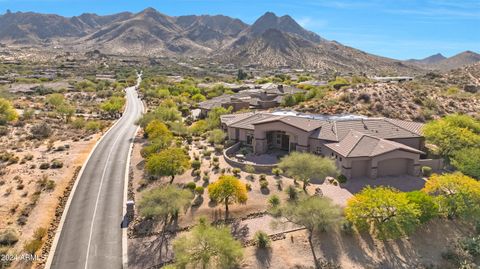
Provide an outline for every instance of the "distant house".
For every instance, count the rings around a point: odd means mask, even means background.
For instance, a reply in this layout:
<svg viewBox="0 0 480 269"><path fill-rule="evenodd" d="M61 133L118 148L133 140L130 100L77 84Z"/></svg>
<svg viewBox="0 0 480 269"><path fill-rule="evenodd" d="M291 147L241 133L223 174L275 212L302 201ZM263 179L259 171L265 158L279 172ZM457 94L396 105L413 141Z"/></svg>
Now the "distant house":
<svg viewBox="0 0 480 269"><path fill-rule="evenodd" d="M420 171L420 157L424 152L424 138L421 134L422 123L413 122L384 118L370 118L353 115L344 115L328 116L304 114L293 112L278 111L280 112L255 112L225 115L221 117L222 126L226 130L229 139L252 147L255 154L264 154L271 150L298 151L308 152L335 159L338 169L348 178L365 177L374 178L382 176L418 175Z"/></svg>
<svg viewBox="0 0 480 269"><path fill-rule="evenodd" d="M414 80L414 77L403 76L393 77L376 77L378 76L372 78L372 79L378 82L401 82L410 81Z"/></svg>
<svg viewBox="0 0 480 269"><path fill-rule="evenodd" d="M285 95L300 93L304 93L304 90L289 86L279 85L271 83L267 83L258 88L243 90L233 94L225 94L200 103L199 102L199 107L201 110L201 115L205 117L210 110L216 107L223 107L225 108L232 107L234 112L244 109L267 109L276 107L280 105Z"/></svg>

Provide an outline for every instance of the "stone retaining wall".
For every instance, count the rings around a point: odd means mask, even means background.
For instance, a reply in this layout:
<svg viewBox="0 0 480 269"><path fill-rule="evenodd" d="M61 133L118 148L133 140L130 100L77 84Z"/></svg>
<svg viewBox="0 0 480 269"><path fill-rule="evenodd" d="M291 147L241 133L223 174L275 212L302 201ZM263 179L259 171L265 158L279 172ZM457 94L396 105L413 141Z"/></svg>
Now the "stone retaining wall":
<svg viewBox="0 0 480 269"><path fill-rule="evenodd" d="M249 163L240 162L230 157L232 155L237 152L240 148L241 146L241 142L239 142L228 148L223 151L223 156L226 162L233 167L239 168L243 170L246 165L250 165L254 167L256 172L259 173L271 173L271 170L277 166L276 164L268 165Z"/></svg>

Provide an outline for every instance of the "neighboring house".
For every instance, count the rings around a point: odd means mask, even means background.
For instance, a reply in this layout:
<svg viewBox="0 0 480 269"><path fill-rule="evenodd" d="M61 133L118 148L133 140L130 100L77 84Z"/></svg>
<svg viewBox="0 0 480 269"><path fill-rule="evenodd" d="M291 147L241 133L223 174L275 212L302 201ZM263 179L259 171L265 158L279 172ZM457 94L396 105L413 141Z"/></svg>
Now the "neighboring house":
<svg viewBox="0 0 480 269"><path fill-rule="evenodd" d="M239 91L238 93L230 94L225 94L200 103L199 102L199 107L201 110L201 115L206 116L210 110L216 107L222 107L226 108L231 107L233 108L232 113L244 109L267 109L276 107L280 105L285 95L292 95L298 93L304 93L304 90L289 86L279 85L271 83L267 83L258 88Z"/></svg>
<svg viewBox="0 0 480 269"><path fill-rule="evenodd" d="M420 171L420 158L424 153L424 138L421 134L422 123L413 122L384 118L370 118L353 115L343 115L327 116L304 114L294 112L279 111L275 112L254 112L224 115L221 117L222 127L228 132L228 139L241 142L252 147L255 154L266 154L269 150L300 151L310 152L335 159L336 163L342 174L348 178L363 177L375 178L380 176L419 175Z"/></svg>

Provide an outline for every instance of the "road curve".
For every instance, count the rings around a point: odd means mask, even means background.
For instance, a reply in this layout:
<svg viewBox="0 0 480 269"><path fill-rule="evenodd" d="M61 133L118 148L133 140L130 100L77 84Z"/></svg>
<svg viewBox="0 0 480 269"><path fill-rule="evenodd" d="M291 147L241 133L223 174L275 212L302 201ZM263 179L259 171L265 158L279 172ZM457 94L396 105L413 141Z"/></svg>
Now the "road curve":
<svg viewBox="0 0 480 269"><path fill-rule="evenodd" d="M127 105L122 117L118 121L102 139L95 148L87 162L79 179L65 217L56 246L50 268L57 269L87 269L91 268L114 269L122 268L122 230L121 225L123 218L124 195L125 191L126 167L131 143L134 138L137 127L133 124L143 112L143 104L139 99L135 87L126 88Z"/></svg>

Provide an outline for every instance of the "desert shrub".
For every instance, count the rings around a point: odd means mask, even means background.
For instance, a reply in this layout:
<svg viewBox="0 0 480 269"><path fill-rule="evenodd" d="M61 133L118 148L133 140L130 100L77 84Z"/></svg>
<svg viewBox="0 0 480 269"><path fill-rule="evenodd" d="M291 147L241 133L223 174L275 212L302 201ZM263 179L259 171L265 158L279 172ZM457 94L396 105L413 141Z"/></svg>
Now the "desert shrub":
<svg viewBox="0 0 480 269"><path fill-rule="evenodd" d="M85 129L90 132L97 132L102 129L102 124L98 121L92 120L94 121L88 121L85 125Z"/></svg>
<svg viewBox="0 0 480 269"><path fill-rule="evenodd" d="M201 175L201 171L199 170L194 170L192 173L193 176L198 177Z"/></svg>
<svg viewBox="0 0 480 269"><path fill-rule="evenodd" d="M232 173L236 176L238 177L240 174L241 170L238 168L234 168L233 170L232 168Z"/></svg>
<svg viewBox="0 0 480 269"><path fill-rule="evenodd" d="M426 177L427 177L431 176L432 172L432 168L427 166L422 166L421 169L422 175Z"/></svg>
<svg viewBox="0 0 480 269"><path fill-rule="evenodd" d="M283 171L279 168L274 168L273 167L272 172L276 177L279 177L282 173L283 175Z"/></svg>
<svg viewBox="0 0 480 269"><path fill-rule="evenodd" d="M63 167L63 162L57 159L53 159L55 160L52 160L50 167L50 168L54 169L58 169Z"/></svg>
<svg viewBox="0 0 480 269"><path fill-rule="evenodd" d="M188 182L185 186L185 187L193 192L194 190L195 192L196 186L195 182Z"/></svg>
<svg viewBox="0 0 480 269"><path fill-rule="evenodd" d="M419 210L420 210L420 214L419 219L421 223L424 223L435 217L439 214L439 210L438 206L433 197L421 191L413 191L411 192L407 192L407 199L412 203L416 204Z"/></svg>
<svg viewBox="0 0 480 269"><path fill-rule="evenodd" d="M202 153L206 158L207 156L207 158L211 156L212 152L208 150L203 150Z"/></svg>
<svg viewBox="0 0 480 269"><path fill-rule="evenodd" d="M213 162L213 164L212 164L214 169L217 170L220 168L220 163L218 162Z"/></svg>
<svg viewBox="0 0 480 269"><path fill-rule="evenodd" d="M208 184L210 180L210 176L208 175L204 175L203 177L203 181Z"/></svg>
<svg viewBox="0 0 480 269"><path fill-rule="evenodd" d="M259 183L260 183L260 187L263 188L263 189L268 188L269 183L268 182L267 180L260 180Z"/></svg>
<svg viewBox="0 0 480 269"><path fill-rule="evenodd" d="M219 157L215 156L211 159L215 162L218 162L219 161Z"/></svg>
<svg viewBox="0 0 480 269"><path fill-rule="evenodd" d="M5 126L0 126L0 137L5 136L9 134L9 131L7 127Z"/></svg>
<svg viewBox="0 0 480 269"><path fill-rule="evenodd" d="M353 223L347 220L343 220L341 223L340 228L342 232L349 235L353 234L354 230L353 227Z"/></svg>
<svg viewBox="0 0 480 269"><path fill-rule="evenodd" d="M191 165L194 170L196 170L200 169L201 165L201 162L199 160L195 160L193 161L192 161Z"/></svg>
<svg viewBox="0 0 480 269"><path fill-rule="evenodd" d="M480 256L480 236L474 236L476 237L471 237L465 238L459 241L460 245L463 250L467 252L474 257L476 257Z"/></svg>
<svg viewBox="0 0 480 269"><path fill-rule="evenodd" d="M82 118L77 118L71 122L72 127L75 129L83 129L86 125L86 123L84 119Z"/></svg>
<svg viewBox="0 0 480 269"><path fill-rule="evenodd" d="M41 123L31 127L30 131L32 136L35 138L39 139L43 139L47 138L51 136L53 132L52 128L46 123Z"/></svg>
<svg viewBox="0 0 480 269"><path fill-rule="evenodd" d="M289 200L290 200L294 201L298 199L299 194L297 189L293 186L292 185L288 186L286 190L285 190L289 198Z"/></svg>
<svg viewBox="0 0 480 269"><path fill-rule="evenodd" d="M222 145L215 145L214 148L215 152L218 153L222 153L224 148L224 146Z"/></svg>
<svg viewBox="0 0 480 269"><path fill-rule="evenodd" d="M258 248L267 248L270 244L270 239L268 235L268 234L263 231L257 231L254 236L255 243Z"/></svg>
<svg viewBox="0 0 480 269"><path fill-rule="evenodd" d="M42 227L39 228L34 231L34 239L41 240L45 237L47 233L47 229Z"/></svg>
<svg viewBox="0 0 480 269"><path fill-rule="evenodd" d="M256 173L255 172L255 168L251 165L245 165L244 169L245 171L246 172L250 174Z"/></svg>
<svg viewBox="0 0 480 269"><path fill-rule="evenodd" d="M338 182L342 184L347 182L347 177L345 175L341 175L337 177L338 181Z"/></svg>
<svg viewBox="0 0 480 269"><path fill-rule="evenodd" d="M280 198L279 197L279 196L274 194L269 197L267 201L269 206L272 208L276 208L276 207L280 206L281 202Z"/></svg>
<svg viewBox="0 0 480 269"><path fill-rule="evenodd" d="M246 187L247 191L251 191L252 189L252 187L250 183L246 183Z"/></svg>
<svg viewBox="0 0 480 269"><path fill-rule="evenodd" d="M18 237L18 233L13 229L7 229L7 230L0 232L0 245L6 246L10 246L15 244L19 239Z"/></svg>
<svg viewBox="0 0 480 269"><path fill-rule="evenodd" d="M202 186L197 186L195 189L195 193L199 195L202 195L204 192L204 187Z"/></svg>
<svg viewBox="0 0 480 269"><path fill-rule="evenodd" d="M42 245L42 241L40 240L34 239L25 243L23 248L26 253L33 255L40 249Z"/></svg>
<svg viewBox="0 0 480 269"><path fill-rule="evenodd" d="M45 170L50 168L50 164L48 163L41 163L39 167L40 169Z"/></svg>
<svg viewBox="0 0 480 269"><path fill-rule="evenodd" d="M260 180L266 180L266 174L260 174Z"/></svg>

